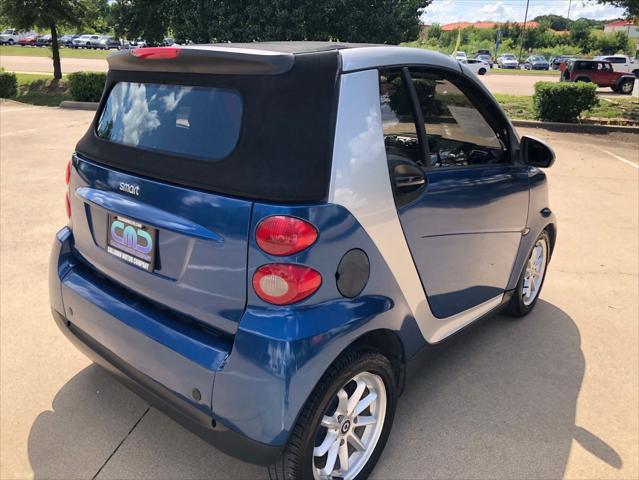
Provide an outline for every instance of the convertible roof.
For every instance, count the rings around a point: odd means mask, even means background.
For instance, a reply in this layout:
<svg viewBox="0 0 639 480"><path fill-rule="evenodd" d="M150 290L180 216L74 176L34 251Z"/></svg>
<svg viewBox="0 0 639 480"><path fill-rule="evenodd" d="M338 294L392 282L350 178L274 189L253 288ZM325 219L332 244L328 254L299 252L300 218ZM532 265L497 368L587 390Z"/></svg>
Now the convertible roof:
<svg viewBox="0 0 639 480"><path fill-rule="evenodd" d="M306 55L318 55L333 52L340 57L339 71L344 72L396 65L430 65L459 71L460 67L457 61L446 55L418 48L383 45L331 42L290 41L290 42L225 43L137 49L115 53L108 57L109 69L114 70L222 74L277 75L289 71L295 63L295 57ZM161 55L172 50L174 55Z"/></svg>

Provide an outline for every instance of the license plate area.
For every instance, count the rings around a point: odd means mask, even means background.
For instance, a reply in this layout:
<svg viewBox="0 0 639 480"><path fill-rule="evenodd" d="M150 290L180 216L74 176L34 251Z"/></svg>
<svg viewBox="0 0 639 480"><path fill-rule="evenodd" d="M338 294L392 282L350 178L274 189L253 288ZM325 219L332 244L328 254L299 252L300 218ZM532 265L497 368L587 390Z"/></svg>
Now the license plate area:
<svg viewBox="0 0 639 480"><path fill-rule="evenodd" d="M134 220L118 215L108 214L107 243L107 252L112 255L126 262L149 272L153 272L155 265L157 234L157 229L143 224Z"/></svg>

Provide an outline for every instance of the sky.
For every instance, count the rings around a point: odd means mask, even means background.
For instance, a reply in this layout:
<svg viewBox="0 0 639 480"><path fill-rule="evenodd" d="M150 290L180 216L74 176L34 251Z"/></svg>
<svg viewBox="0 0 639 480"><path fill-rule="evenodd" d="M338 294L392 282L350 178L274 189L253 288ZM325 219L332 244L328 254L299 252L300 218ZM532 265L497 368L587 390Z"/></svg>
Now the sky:
<svg viewBox="0 0 639 480"><path fill-rule="evenodd" d="M492 20L501 22L510 21L524 21L526 0L434 0L423 12L421 18L424 23L438 23L443 24L462 21L488 21ZM570 19L584 18L599 19L609 19L622 17L625 10L607 5L603 5L591 0L571 0ZM530 0L528 18L531 19L539 15L552 14L567 16L569 3L570 0Z"/></svg>

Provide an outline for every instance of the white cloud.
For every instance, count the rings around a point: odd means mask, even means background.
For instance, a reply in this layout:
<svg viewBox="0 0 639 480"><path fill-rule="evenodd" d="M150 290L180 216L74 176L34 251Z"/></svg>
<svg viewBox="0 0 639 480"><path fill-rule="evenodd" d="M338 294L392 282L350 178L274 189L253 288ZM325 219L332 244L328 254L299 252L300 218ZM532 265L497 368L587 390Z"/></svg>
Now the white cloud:
<svg viewBox="0 0 639 480"><path fill-rule="evenodd" d="M525 0L505 0L501 1L481 0L433 0L432 4L426 8L422 14L422 21L426 23L438 23L442 24L463 21L473 22L482 20L491 21L523 21L525 13ZM572 0L570 19L587 18L602 20L622 17L624 13L623 9L597 3L591 0ZM531 0L528 15L528 19L547 14L567 15L569 0L560 1L554 0Z"/></svg>

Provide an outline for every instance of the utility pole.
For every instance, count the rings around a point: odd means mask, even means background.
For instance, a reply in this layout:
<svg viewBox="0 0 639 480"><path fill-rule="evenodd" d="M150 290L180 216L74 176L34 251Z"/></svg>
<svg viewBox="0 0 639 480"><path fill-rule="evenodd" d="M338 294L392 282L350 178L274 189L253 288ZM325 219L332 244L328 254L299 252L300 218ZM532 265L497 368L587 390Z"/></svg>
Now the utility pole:
<svg viewBox="0 0 639 480"><path fill-rule="evenodd" d="M521 34L521 42L519 56L518 61L521 59L523 48L525 37L527 22L527 17L529 6L529 1L531 0L527 0L526 3L525 16L522 33Z"/></svg>
<svg viewBox="0 0 639 480"><path fill-rule="evenodd" d="M568 21L570 19L570 15L571 7L572 0L569 0L569 4L568 8L567 17Z"/></svg>

